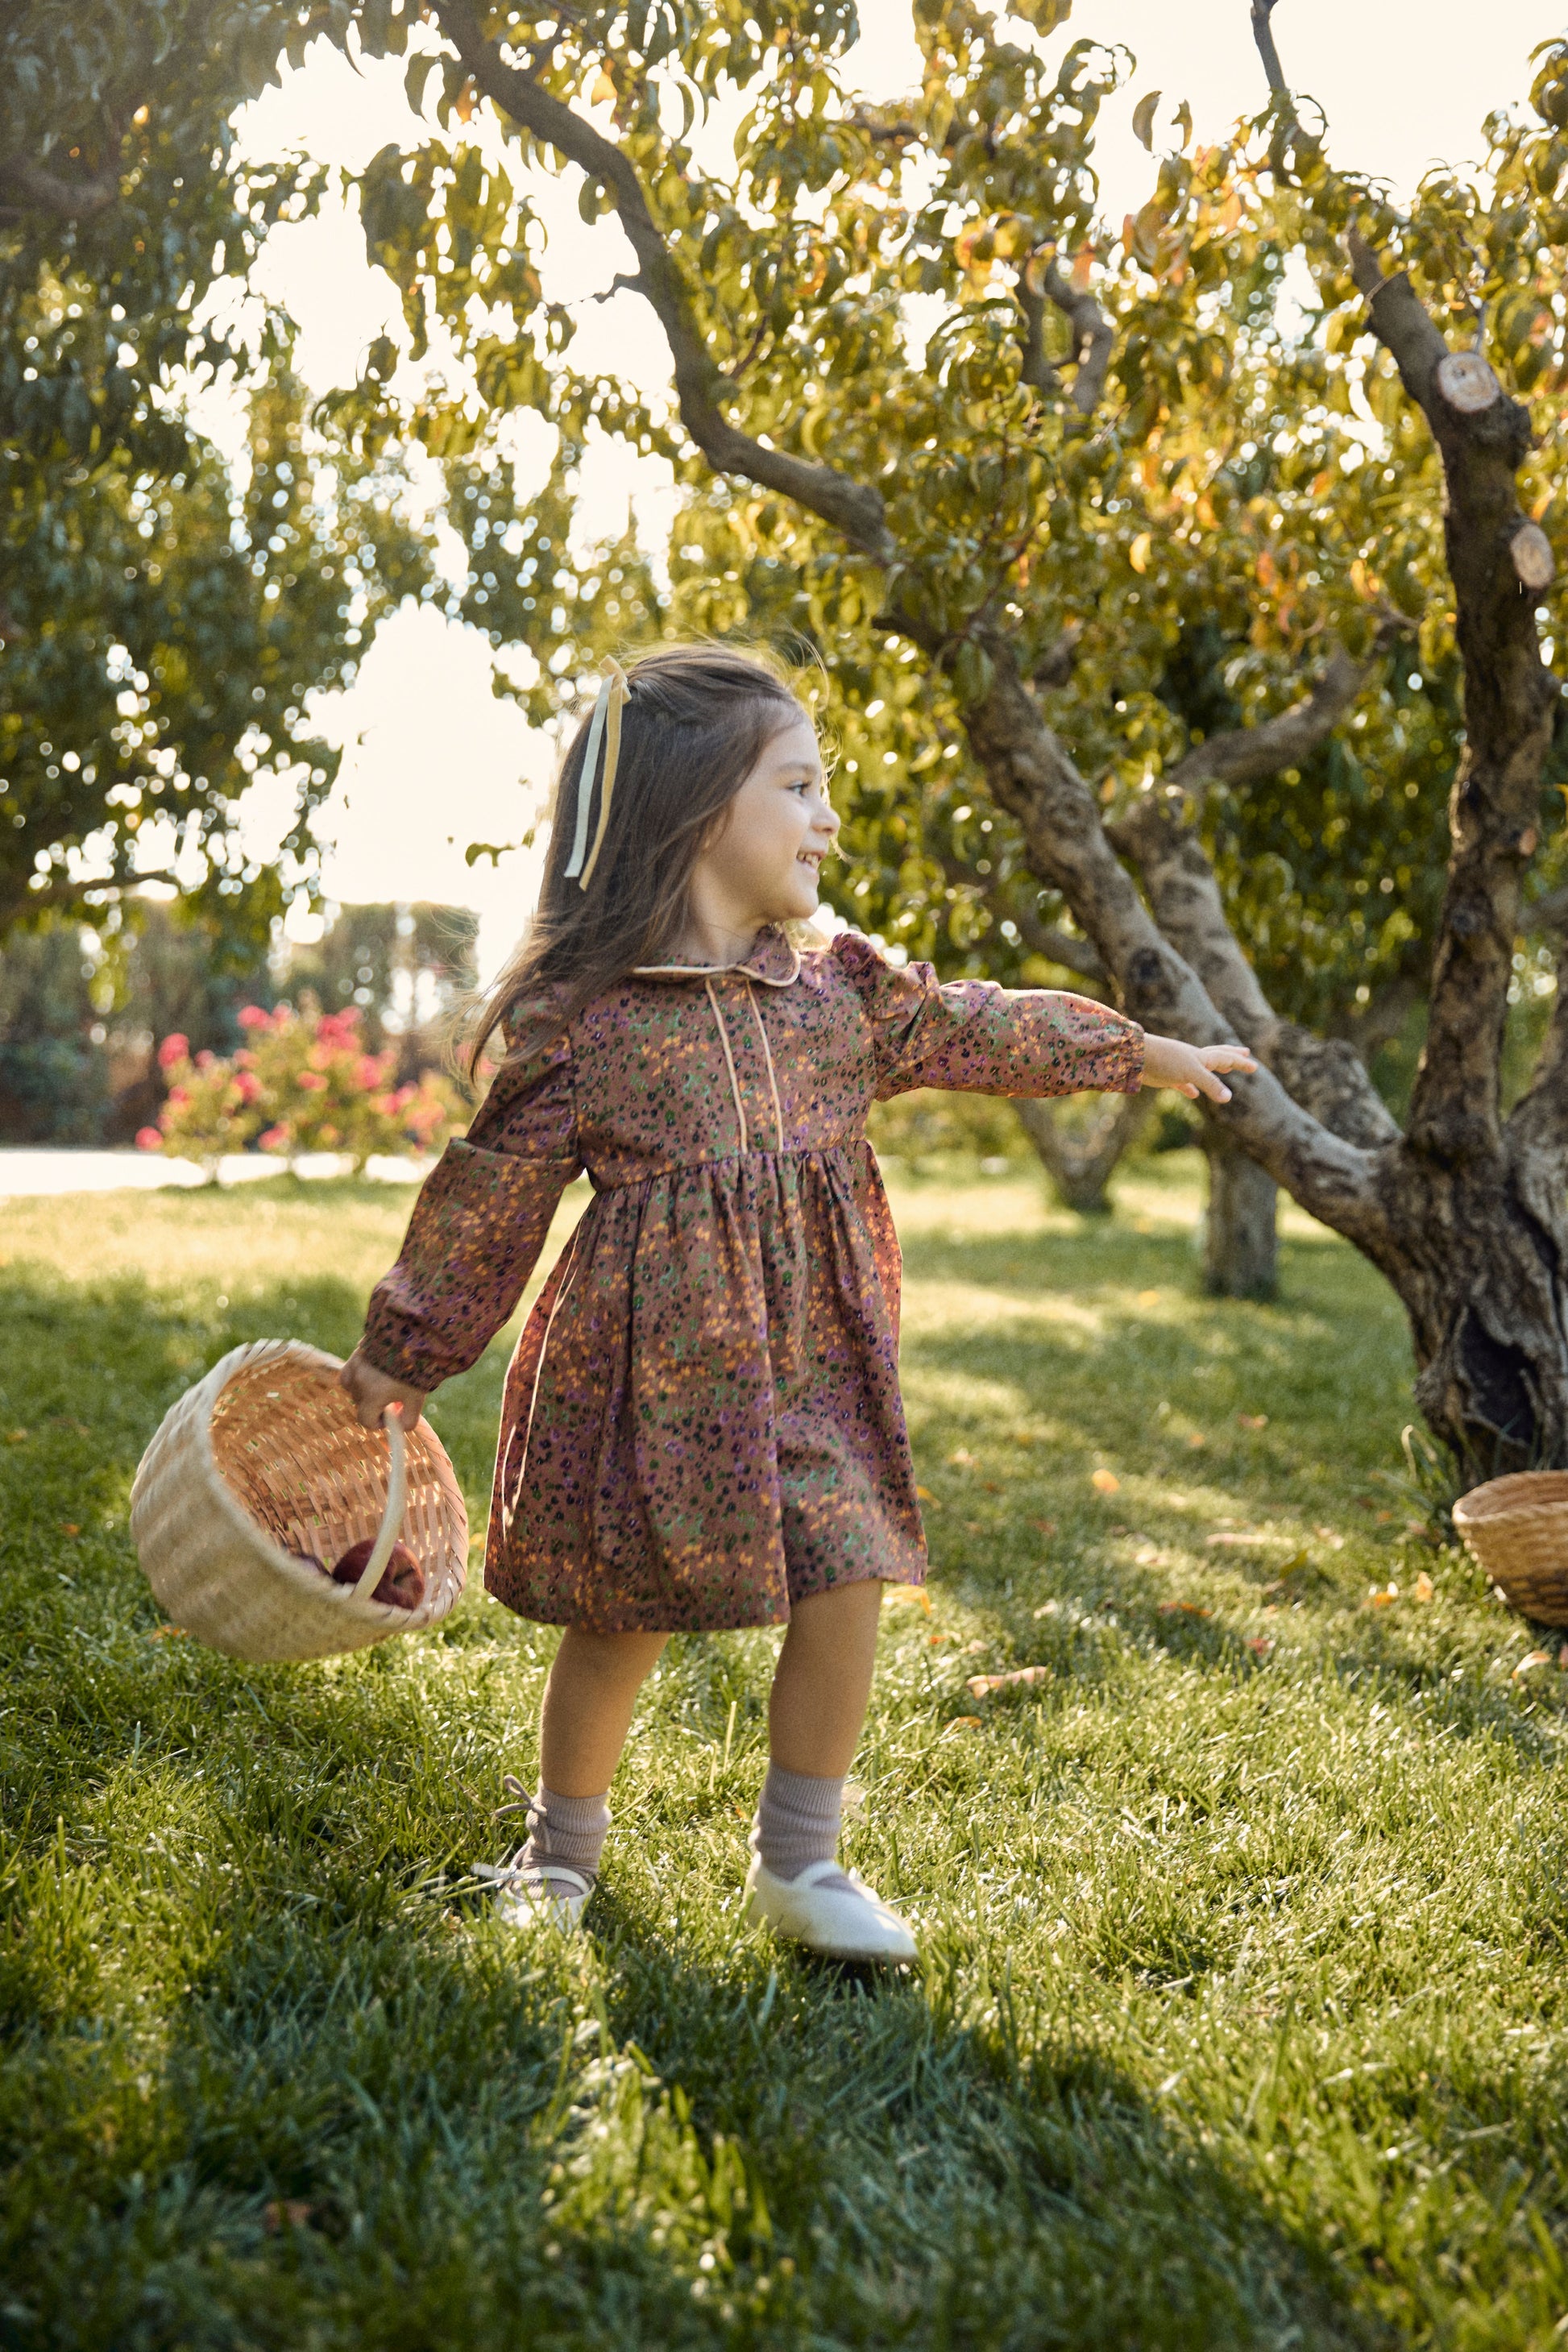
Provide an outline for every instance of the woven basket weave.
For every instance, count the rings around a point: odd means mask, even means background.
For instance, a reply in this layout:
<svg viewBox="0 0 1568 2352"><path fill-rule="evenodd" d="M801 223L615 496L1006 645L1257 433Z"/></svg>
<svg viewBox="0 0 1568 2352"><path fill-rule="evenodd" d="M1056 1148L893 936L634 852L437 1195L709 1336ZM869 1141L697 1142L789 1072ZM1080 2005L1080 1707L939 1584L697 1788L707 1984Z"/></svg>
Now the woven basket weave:
<svg viewBox="0 0 1568 2352"><path fill-rule="evenodd" d="M1516 1473L1488 1482L1467 1494L1453 1506L1453 1521L1470 1552L1517 1611L1552 1625L1568 1625L1568 1471Z"/></svg>
<svg viewBox="0 0 1568 2352"><path fill-rule="evenodd" d="M339 1360L297 1341L256 1342L230 1351L171 1408L142 1459L132 1493L131 1528L142 1564L159 1602L181 1629L228 1655L252 1662L297 1661L345 1653L437 1622L449 1612L464 1587L468 1539L467 1509L446 1452L424 1419L405 1438L363 1429L337 1380ZM425 1597L412 1612L369 1599L399 1527L426 1575ZM311 1554L330 1566L353 1544L376 1538L376 1554L357 1588L340 1584L290 1553ZM399 1456L405 1460L406 1496L400 1494Z"/></svg>

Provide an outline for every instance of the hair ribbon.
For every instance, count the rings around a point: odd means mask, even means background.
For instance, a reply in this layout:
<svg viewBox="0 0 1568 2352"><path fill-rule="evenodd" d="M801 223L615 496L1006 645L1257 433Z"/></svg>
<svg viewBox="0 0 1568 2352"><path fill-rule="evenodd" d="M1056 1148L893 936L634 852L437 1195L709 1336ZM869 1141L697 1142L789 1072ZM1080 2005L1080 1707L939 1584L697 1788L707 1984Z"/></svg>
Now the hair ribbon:
<svg viewBox="0 0 1568 2352"><path fill-rule="evenodd" d="M564 878L578 880L581 889L587 889L607 830L620 749L622 710L632 691L625 673L614 658L606 656L602 666L603 680L596 698L577 785L574 834ZM595 780L602 744L604 755L599 816L591 848L588 845L588 826Z"/></svg>

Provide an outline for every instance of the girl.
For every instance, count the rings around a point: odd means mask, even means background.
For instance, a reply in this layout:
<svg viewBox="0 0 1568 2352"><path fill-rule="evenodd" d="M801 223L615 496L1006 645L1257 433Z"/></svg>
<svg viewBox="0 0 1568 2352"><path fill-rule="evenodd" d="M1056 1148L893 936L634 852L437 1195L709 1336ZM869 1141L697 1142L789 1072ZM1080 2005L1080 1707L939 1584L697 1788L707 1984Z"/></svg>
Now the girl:
<svg viewBox="0 0 1568 2352"><path fill-rule="evenodd" d="M802 950L787 928L816 912L820 870L838 831L811 720L781 677L757 658L717 647L668 647L606 678L564 761L540 907L531 931L480 1008L472 1059L499 1027L506 1053L481 1109L423 1187L398 1263L374 1293L363 1341L342 1376L366 1426L396 1404L412 1425L433 1387L471 1365L516 1306L565 1187L586 1168L595 1192L531 1314L507 1377L486 1558L487 1587L520 1614L565 1627L547 1683L527 1842L494 1875L504 1916L575 1923L593 1887L610 1817L605 1801L639 1688L672 1632L783 1624L786 1630L771 1693L769 1765L751 1839L749 1913L817 1951L891 1961L914 1956L909 1927L836 1856L842 1793L868 1701L882 1583L921 1583L926 1556L896 1371L900 1255L864 1121L871 1101L925 1085L1006 1096L1159 1086L1228 1099L1216 1072L1254 1066L1239 1046L1191 1049L1074 995L937 982L928 966L896 968L858 935Z"/></svg>

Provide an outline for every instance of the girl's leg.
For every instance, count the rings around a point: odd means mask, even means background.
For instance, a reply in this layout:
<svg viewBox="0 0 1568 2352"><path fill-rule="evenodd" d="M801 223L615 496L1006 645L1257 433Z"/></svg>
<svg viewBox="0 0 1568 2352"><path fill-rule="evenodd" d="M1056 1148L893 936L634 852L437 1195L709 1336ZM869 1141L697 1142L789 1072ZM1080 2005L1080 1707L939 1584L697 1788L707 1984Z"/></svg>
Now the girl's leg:
<svg viewBox="0 0 1568 2352"><path fill-rule="evenodd" d="M780 1656L770 1697L770 1755L787 1772L841 1782L849 1770L868 1706L874 1669L881 1584L868 1580L833 1588L804 1599L795 1607Z"/></svg>
<svg viewBox="0 0 1568 2352"><path fill-rule="evenodd" d="M592 1634L569 1629L564 1634L551 1670L544 1696L541 1729L541 1780L546 1788L568 1798L601 1797L607 1791L627 1734L637 1695L669 1638L664 1633Z"/></svg>
<svg viewBox="0 0 1568 2352"><path fill-rule="evenodd" d="M862 1727L873 1674L881 1585L866 1580L809 1596L795 1606L780 1655L770 1698L770 1762L759 1802L753 1843L763 1864L775 1878L791 1884L814 1864L830 1863L837 1857L844 1784Z"/></svg>
<svg viewBox="0 0 1568 2352"><path fill-rule="evenodd" d="M606 1794L624 1745L639 1689L667 1643L665 1633L598 1635L568 1630L563 1636L547 1682L542 1714L540 1786L528 1803L528 1840L511 1864L504 1867L500 1908L512 1924L522 1924L548 1910L562 1926L574 1925L595 1880L610 1819Z"/></svg>
<svg viewBox="0 0 1568 2352"><path fill-rule="evenodd" d="M770 1759L752 1839L755 1858L747 1880L750 1914L811 1948L843 1959L908 1960L915 1957L915 1943L908 1925L861 1882L836 1867L844 1784L863 1725L874 1668L881 1584L868 1580L829 1590L796 1605L780 1656L770 1703Z"/></svg>

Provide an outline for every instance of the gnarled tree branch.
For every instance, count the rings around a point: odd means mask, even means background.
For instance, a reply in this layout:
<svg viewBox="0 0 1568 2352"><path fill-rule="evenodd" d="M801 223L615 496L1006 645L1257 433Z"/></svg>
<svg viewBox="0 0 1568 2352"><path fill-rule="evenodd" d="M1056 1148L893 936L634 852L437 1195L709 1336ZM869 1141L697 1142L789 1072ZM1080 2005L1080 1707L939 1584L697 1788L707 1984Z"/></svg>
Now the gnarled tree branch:
<svg viewBox="0 0 1568 2352"><path fill-rule="evenodd" d="M1278 0L1251 0L1251 19L1254 36L1272 94L1289 98L1289 92L1272 31L1271 16Z"/></svg>
<svg viewBox="0 0 1568 2352"><path fill-rule="evenodd" d="M22 156L0 157L0 220L9 225L25 220L29 214L44 214L61 221L91 218L118 202L121 188L121 172L118 158L119 137L112 142L116 155L96 172L76 179L52 171L42 164Z"/></svg>
<svg viewBox="0 0 1568 2352"><path fill-rule="evenodd" d="M1195 749L1171 772L1161 798L1150 797L1109 831L1115 846L1137 865L1161 931L1182 952L1237 1034L1281 1077L1293 1097L1338 1136L1366 1149L1396 1141L1399 1130L1349 1041L1321 1039L1276 1013L1230 928L1212 866L1192 827L1178 821L1177 807L1204 781L1251 783L1306 759L1329 734L1365 684L1372 665L1357 665L1336 646L1322 677L1306 698L1272 719L1215 735Z"/></svg>
<svg viewBox="0 0 1568 2352"><path fill-rule="evenodd" d="M1520 924L1522 875L1536 845L1535 814L1558 688L1541 659L1534 608L1538 593L1517 553L1528 522L1517 499L1516 474L1531 440L1527 412L1506 395L1480 352L1451 352L1403 271L1385 278L1376 253L1352 230L1346 244L1355 281L1368 298L1372 330L1394 359L1407 392L1426 414L1440 455L1446 484L1445 541L1465 677L1466 746L1450 800L1451 856L1432 970L1429 1031L1415 1087L1408 1132L1413 1145L1448 1164L1498 1155L1501 1148L1499 1074L1513 949Z"/></svg>
<svg viewBox="0 0 1568 2352"><path fill-rule="evenodd" d="M1341 646L1335 646L1320 678L1302 700L1273 718L1252 726L1223 730L1194 748L1163 780L1164 798L1184 797L1206 782L1247 783L1265 780L1308 759L1358 697L1372 674L1373 663L1354 663Z"/></svg>
<svg viewBox="0 0 1568 2352"><path fill-rule="evenodd" d="M1222 1042L1237 1031L1192 964L1158 926L1115 853L1094 795L1018 676L1007 639L988 641L995 673L991 692L969 715L970 736L994 797L1020 823L1034 873L1062 893L1116 982L1128 1010L1145 1024L1200 1045ZM1267 1066L1235 1082L1232 1102L1221 1115L1250 1153L1313 1213L1378 1257L1386 1238L1375 1188L1373 1150L1339 1137L1299 1104Z"/></svg>
<svg viewBox="0 0 1568 2352"><path fill-rule="evenodd" d="M1114 343L1113 330L1089 291L1074 288L1053 255L1042 267L1034 259L1019 272L1016 293L1026 320L1023 380L1035 389L1049 394L1060 389L1059 370L1044 354L1044 321L1047 299L1068 319L1072 331L1075 372L1069 397L1080 415L1092 415L1101 398ZM1037 292L1031 275L1037 271L1039 289Z"/></svg>
<svg viewBox="0 0 1568 2352"><path fill-rule="evenodd" d="M639 265L629 283L648 300L663 330L673 364L678 405L683 425L715 471L741 476L793 499L825 520L880 563L891 562L895 551L880 493L830 468L766 446L734 426L717 404L726 381L708 349L677 261L653 218L639 178L629 158L526 72L503 59L499 47L485 38L470 0L434 0L437 16L479 92L535 138L551 146L607 190Z"/></svg>

